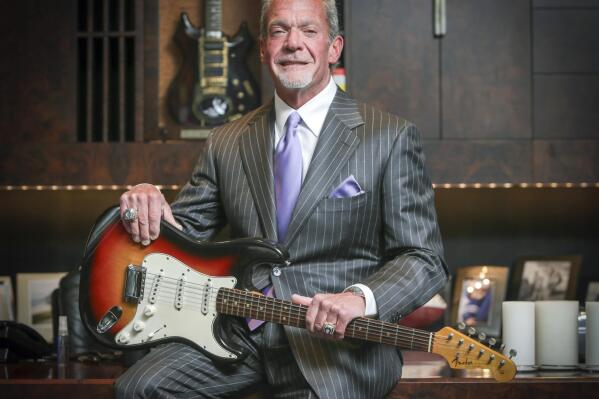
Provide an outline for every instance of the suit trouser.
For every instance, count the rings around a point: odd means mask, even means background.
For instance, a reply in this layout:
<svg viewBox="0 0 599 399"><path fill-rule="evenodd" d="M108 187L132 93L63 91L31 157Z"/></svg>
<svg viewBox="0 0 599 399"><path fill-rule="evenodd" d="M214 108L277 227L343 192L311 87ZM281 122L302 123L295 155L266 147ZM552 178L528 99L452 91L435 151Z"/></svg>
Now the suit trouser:
<svg viewBox="0 0 599 399"><path fill-rule="evenodd" d="M234 398L252 391L259 383L268 383L269 393L275 398L317 398L301 373L293 356L282 326L271 323L266 323L256 331L250 332L244 324L235 322L232 327L231 341L247 350L248 355L244 360L231 364L215 364L206 355L187 345L178 343L165 344L152 349L150 353L136 363L117 379L115 386L115 395L117 399L142 398Z"/></svg>

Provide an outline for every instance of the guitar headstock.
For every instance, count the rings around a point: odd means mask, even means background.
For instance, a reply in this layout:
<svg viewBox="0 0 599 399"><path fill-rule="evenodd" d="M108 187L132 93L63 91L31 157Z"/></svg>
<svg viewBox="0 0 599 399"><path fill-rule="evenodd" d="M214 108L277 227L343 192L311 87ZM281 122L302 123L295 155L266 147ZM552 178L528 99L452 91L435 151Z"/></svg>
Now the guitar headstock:
<svg viewBox="0 0 599 399"><path fill-rule="evenodd" d="M473 369L477 368L488 369L496 381L503 382L511 380L516 375L516 366L512 360L501 353L496 351L476 340L450 327L445 327L435 333L431 351L444 357L451 368L458 369Z"/></svg>

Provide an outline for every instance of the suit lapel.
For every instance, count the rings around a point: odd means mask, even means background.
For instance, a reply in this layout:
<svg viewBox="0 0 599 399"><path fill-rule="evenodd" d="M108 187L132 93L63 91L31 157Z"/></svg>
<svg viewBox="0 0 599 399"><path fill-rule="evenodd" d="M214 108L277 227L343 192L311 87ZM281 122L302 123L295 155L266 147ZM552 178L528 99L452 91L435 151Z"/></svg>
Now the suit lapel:
<svg viewBox="0 0 599 399"><path fill-rule="evenodd" d="M273 104L271 103L258 110L255 116L249 121L247 130L241 134L239 141L239 147L241 158L265 237L276 241L277 237L276 230L276 220L273 181L272 156L272 136L271 129L273 129Z"/></svg>
<svg viewBox="0 0 599 399"><path fill-rule="evenodd" d="M345 94L342 90L338 89L337 93L332 103L326 118L321 132L291 220L285 242L288 246L294 240L316 206L319 200L327 196L332 187L333 181L337 176L341 167L345 165L349 157L356 149L360 141L353 129L364 123L355 101Z"/></svg>

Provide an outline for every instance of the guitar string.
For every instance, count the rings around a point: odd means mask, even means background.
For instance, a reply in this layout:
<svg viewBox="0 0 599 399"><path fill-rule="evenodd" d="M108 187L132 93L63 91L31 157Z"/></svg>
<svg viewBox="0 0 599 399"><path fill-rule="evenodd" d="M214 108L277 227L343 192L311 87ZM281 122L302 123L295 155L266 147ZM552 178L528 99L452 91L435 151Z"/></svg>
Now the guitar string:
<svg viewBox="0 0 599 399"><path fill-rule="evenodd" d="M370 341L376 341L371 338L373 334L380 338L379 342L412 349L417 346L426 351L432 351L434 347L428 347L434 343L436 347L442 346L450 348L454 354L468 354L471 352L477 353L476 349L472 349L465 351L461 350L457 350L455 345L446 343L432 333L425 333L430 337L424 342L419 342L419 340L404 336L396 336L398 328L393 326L394 331L390 332L395 334L393 337L388 335L382 335L368 330L368 328L364 331L355 332L355 328L352 328L353 338L361 338ZM220 304L224 307L239 313L246 311L248 309L235 305L231 305L217 300L215 304ZM289 317L289 320L301 325L301 314L294 314ZM172 301L158 299L157 302L165 303L172 305ZM233 299L245 299L247 298L232 294L237 297ZM479 358L483 360L483 354L474 360L480 362ZM266 311L260 311L256 310L256 314L261 313L266 313ZM224 295L231 296L230 291ZM201 306L189 306L196 308L201 308ZM429 335L433 334L432 340Z"/></svg>
<svg viewBox="0 0 599 399"><path fill-rule="evenodd" d="M390 333L394 333L398 330L402 331L403 329L394 325L388 326L372 322L368 322L369 325L366 328L373 330L379 329L381 334L385 332ZM424 342L428 343L430 339L430 332L408 329L410 328L405 328L405 333L413 336L415 340L421 340ZM242 291L237 297L237 299L249 300L253 302L256 301L265 300L261 296L257 298L252 295L246 295L246 293ZM296 304L289 304L288 302L287 306L290 306L290 311L285 310L287 313L294 312L293 316L301 317L301 314L297 314L298 310L293 308L294 305L297 306ZM258 317L260 313L264 313L267 311L255 310L256 316L252 316L253 311L250 307L250 313L249 317ZM271 302L280 308L279 311L282 310L282 307L286 306L285 302L278 303L276 302ZM203 302L199 302L187 301L187 303L194 303L199 305L203 305ZM214 287L209 289L212 292L220 290ZM186 297L190 290L184 290L183 292ZM153 284L150 280L146 285L151 285ZM175 296L169 298L174 300ZM203 293L207 290L204 288ZM203 298L201 294L199 298ZM199 297L196 294L195 298ZM443 336L439 337L443 339Z"/></svg>
<svg viewBox="0 0 599 399"><path fill-rule="evenodd" d="M367 338L373 335L380 337L379 341L382 342L383 339L389 342L393 340L396 335L401 330L396 326L385 326L381 324L372 326L367 321L367 325L359 328L364 329L364 333L357 332L351 327L355 337L361 336ZM435 336L431 339L431 332L423 332L427 337L423 339L419 339L418 332L410 330L405 334L413 336L399 336L396 341L405 346L415 347L413 345L424 345L427 349L432 340L438 345L449 346L455 349L455 345L442 342L440 337ZM247 315L248 309L235 304L228 304L217 300L216 304L220 304L224 307L246 316L251 317L258 317L261 313L266 316L267 310L249 310L249 315ZM303 319L302 314L292 310L290 305L286 305L290 308L284 312L289 315L289 320L294 322L299 325ZM184 304L190 307L199 308L203 306L198 306L188 305L190 301L185 301ZM172 301L159 299L160 303L165 303L172 304ZM244 296L236 295L236 299L248 299ZM272 308L270 312L274 314L275 308ZM277 304L280 309L284 304ZM250 298L251 302L254 298ZM477 346L481 345L477 342ZM174 297L169 298L174 300ZM281 321L281 316L278 320Z"/></svg>
<svg viewBox="0 0 599 399"><path fill-rule="evenodd" d="M207 291L204 289L200 295L188 295L190 291L184 289L182 292L185 297L189 297L193 298L200 299L200 302L187 301L187 302L198 304L203 304L203 293ZM241 296L238 296L237 299L244 299L249 301L254 302L264 301L265 297L261 296L256 298L252 295L245 295L245 291L244 293L243 290ZM276 306L282 307L286 305L285 302L272 302ZM171 294L175 291L166 289L162 285L162 290ZM211 289L212 293L218 292L218 288ZM256 315L265 311L259 310L255 310ZM297 304L288 303L287 305L290 306L297 305ZM169 299L173 299L176 297L176 293L173 297L168 297ZM292 308L291 310L297 313L297 309ZM152 285L152 282L149 282L145 285ZM408 333L412 334L412 331L408 329ZM421 334L417 330L414 334ZM429 335L429 333L423 332L424 334ZM427 340L430 338L426 337L425 339Z"/></svg>
<svg viewBox="0 0 599 399"><path fill-rule="evenodd" d="M420 341L428 344L430 341L430 332L409 329L409 328L396 327L395 325L387 326L378 323L372 323L368 321L367 329L374 330L379 329L381 335L385 332L395 334L400 331L413 336L410 340ZM196 283L185 281L183 292L185 295L191 297L188 293L200 292L199 296L195 294L195 298L203 298L205 292L209 290L209 295L220 290L220 287L211 287L206 290L206 283ZM172 286L178 287L180 280L155 273L147 273L147 275L154 276L160 276L163 281L160 285L164 286L169 284ZM257 301L264 300L260 297L256 298L251 294L248 295L242 290L238 299ZM436 336L434 340L446 340L449 336ZM150 279L146 279L146 286L153 286L154 282ZM280 303L272 302L280 307L285 306L284 302ZM196 285L204 288L195 289L190 285ZM474 341L478 347L478 345L486 346L480 342ZM203 306L203 302L191 302ZM262 311L256 310L256 317ZM298 305L296 304L286 304L291 307ZM298 309L291 309L293 311L297 313ZM301 313L293 315L299 317ZM250 318L252 313L250 308ZM202 306L197 306L201 308Z"/></svg>
<svg viewBox="0 0 599 399"><path fill-rule="evenodd" d="M405 336L405 341L411 341L428 346L431 341L433 340L439 345L455 348L455 344L443 342L449 337L429 332L421 331L414 329L407 328L396 325L382 324L383 322L376 320L370 321L370 319L358 319L359 324L361 320L363 325L365 322L367 326L364 327L366 336L376 334L380 335L385 332L395 334L404 331L404 334L413 335L414 338ZM488 350L492 351L492 349L477 341L471 340L475 344L475 348L468 350L467 352L473 351L477 347L484 347ZM301 316L301 313L294 312L293 317ZM237 295L235 299L245 299L245 297ZM262 313L266 315L266 311L257 312L258 314ZM462 345L467 348L466 340ZM235 305L223 305L231 307ZM230 296L229 293L224 295ZM431 339L431 334L433 334L432 340ZM267 298L270 300L275 298ZM370 325L374 323L374 327ZM458 338L457 337L455 342L457 342ZM239 310L238 306L236 310Z"/></svg>

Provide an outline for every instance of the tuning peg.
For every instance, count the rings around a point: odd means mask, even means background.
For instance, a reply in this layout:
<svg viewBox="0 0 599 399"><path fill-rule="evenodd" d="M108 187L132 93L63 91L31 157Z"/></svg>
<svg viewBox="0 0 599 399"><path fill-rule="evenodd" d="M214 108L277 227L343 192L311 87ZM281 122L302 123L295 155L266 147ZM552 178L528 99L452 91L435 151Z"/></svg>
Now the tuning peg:
<svg viewBox="0 0 599 399"><path fill-rule="evenodd" d="M472 326L467 329L468 336L469 335L471 337L477 334L477 330L473 327Z"/></svg>
<svg viewBox="0 0 599 399"><path fill-rule="evenodd" d="M489 338L487 342L488 342L489 348L493 348L493 347L497 342L495 338L491 337L492 338Z"/></svg>
<svg viewBox="0 0 599 399"><path fill-rule="evenodd" d="M500 346L498 351L501 353L504 353L505 346L506 345L502 343Z"/></svg>
<svg viewBox="0 0 599 399"><path fill-rule="evenodd" d="M486 338L487 337L485 333L484 332L480 332L477 337L480 342L483 342Z"/></svg>
<svg viewBox="0 0 599 399"><path fill-rule="evenodd" d="M514 349L510 349L509 354L509 358L511 359L516 356L517 356L517 351Z"/></svg>
<svg viewBox="0 0 599 399"><path fill-rule="evenodd" d="M460 331L464 331L466 328L466 324L463 322L459 322L457 325L458 330Z"/></svg>

